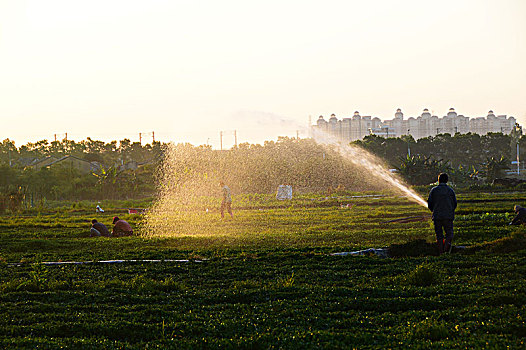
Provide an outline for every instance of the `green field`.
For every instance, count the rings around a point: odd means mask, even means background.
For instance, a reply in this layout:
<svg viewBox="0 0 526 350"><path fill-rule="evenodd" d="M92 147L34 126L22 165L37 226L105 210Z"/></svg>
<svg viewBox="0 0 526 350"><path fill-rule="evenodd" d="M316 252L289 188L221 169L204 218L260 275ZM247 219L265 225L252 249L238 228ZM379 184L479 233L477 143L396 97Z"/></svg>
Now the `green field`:
<svg viewBox="0 0 526 350"><path fill-rule="evenodd" d="M86 349L203 348L423 348L524 348L526 339L526 228L509 225L513 205L526 203L526 193L482 194L459 194L454 244L459 246L452 255L436 256L432 244L434 235L430 221L402 223L388 221L404 217L429 215L427 210L402 198L382 196L365 198L304 196L283 203L263 195L234 198L234 220L220 220L217 200L206 198L195 204L164 213L166 228L161 235L150 237L142 216L125 214L121 207L146 205L142 203L102 203L106 213L94 215L94 203L50 203L47 207L0 217L0 344L2 348L82 348ZM89 223L93 217L108 225L115 214L134 225L137 236L121 238L89 238ZM370 248L389 247L394 258L371 256L331 256L332 253ZM151 259L188 261L102 263L46 265L41 262L96 261L114 259Z"/></svg>

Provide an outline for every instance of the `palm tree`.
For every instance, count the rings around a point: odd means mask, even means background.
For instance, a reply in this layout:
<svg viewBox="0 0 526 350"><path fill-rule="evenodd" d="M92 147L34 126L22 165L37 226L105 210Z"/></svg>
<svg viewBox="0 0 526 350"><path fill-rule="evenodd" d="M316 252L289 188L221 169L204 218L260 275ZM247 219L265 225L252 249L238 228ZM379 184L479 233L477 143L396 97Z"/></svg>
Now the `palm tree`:
<svg viewBox="0 0 526 350"><path fill-rule="evenodd" d="M109 195L112 199L114 193L116 180L118 175L117 168L115 167L104 168L104 166L101 166L100 173L92 172L93 175L97 178L97 182L100 187L103 196Z"/></svg>
<svg viewBox="0 0 526 350"><path fill-rule="evenodd" d="M426 185L437 180L437 175L442 172L450 172L451 168L448 163L444 162L441 158L440 160L433 159L429 156L415 155L417 156L408 156L404 158L401 158L401 163L398 169L401 175L405 177L411 184L418 185Z"/></svg>
<svg viewBox="0 0 526 350"><path fill-rule="evenodd" d="M499 158L491 157L487 159L486 166L486 176L487 182L491 182L497 178L502 176L505 169L509 169L509 161L506 157L502 156Z"/></svg>

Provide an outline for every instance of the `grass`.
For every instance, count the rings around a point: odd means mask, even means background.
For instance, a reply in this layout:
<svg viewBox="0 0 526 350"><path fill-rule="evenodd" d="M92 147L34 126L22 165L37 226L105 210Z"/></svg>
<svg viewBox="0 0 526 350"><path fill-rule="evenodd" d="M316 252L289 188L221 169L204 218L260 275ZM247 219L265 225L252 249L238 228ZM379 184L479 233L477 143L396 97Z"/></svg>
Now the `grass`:
<svg viewBox="0 0 526 350"><path fill-rule="evenodd" d="M163 237L88 238L89 222L95 214L87 207L58 206L45 212L0 217L0 315L0 347L5 348L56 348L63 347L100 349L189 348L413 348L523 348L526 340L526 280L526 241L524 228L508 226L512 204L484 195L488 202L468 202L482 195L472 194L460 198L455 230L455 244L469 246L453 255L433 256L433 232L430 222L385 223L396 218L428 214L425 209L398 198L304 198L285 204L258 195L257 203L235 208L235 220L220 221L218 211L205 212L201 205L176 212L170 219L175 228ZM102 260L108 259L191 259L187 262L100 264L44 266L39 261ZM389 245L396 258L329 256L334 252ZM142 217L123 213L106 204L107 212L96 218L108 225L115 213L130 221L139 234L144 232ZM526 195L514 194L514 201L526 201ZM340 208L347 203L355 204L352 209Z"/></svg>

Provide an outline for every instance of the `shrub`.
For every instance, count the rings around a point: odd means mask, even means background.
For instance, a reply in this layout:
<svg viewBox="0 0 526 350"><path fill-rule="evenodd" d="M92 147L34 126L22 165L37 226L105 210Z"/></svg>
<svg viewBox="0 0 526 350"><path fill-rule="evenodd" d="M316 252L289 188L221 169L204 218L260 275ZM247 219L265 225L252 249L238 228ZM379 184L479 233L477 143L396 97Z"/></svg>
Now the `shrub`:
<svg viewBox="0 0 526 350"><path fill-rule="evenodd" d="M496 253L507 253L516 251L526 249L526 234L521 231L514 232L508 237L501 238L487 244L490 251Z"/></svg>
<svg viewBox="0 0 526 350"><path fill-rule="evenodd" d="M409 332L412 337L420 339L428 339L434 341L442 340L450 336L450 330L445 322L428 318L418 323L410 325L411 328Z"/></svg>
<svg viewBox="0 0 526 350"><path fill-rule="evenodd" d="M233 289L243 290L248 289L255 289L260 288L262 287L262 283L256 280L245 280L241 281L236 281L232 282L231 287Z"/></svg>
<svg viewBox="0 0 526 350"><path fill-rule="evenodd" d="M161 281L156 283L155 286L157 290L166 291L164 292L177 291L182 291L185 289L183 284L174 280L172 277L168 277Z"/></svg>
<svg viewBox="0 0 526 350"><path fill-rule="evenodd" d="M295 281L294 274L294 272L291 272L293 273L289 276L281 277L276 281L276 286L279 287L288 288L293 286Z"/></svg>
<svg viewBox="0 0 526 350"><path fill-rule="evenodd" d="M426 264L421 264L412 271L405 276L404 280L407 284L415 286L429 286L434 284L438 282L439 278L438 279L438 274L430 265Z"/></svg>
<svg viewBox="0 0 526 350"><path fill-rule="evenodd" d="M0 284L0 291L4 292L23 291L38 292L45 291L50 289L50 282L48 275L49 275L48 271L44 265L37 263L32 266L32 269L29 273L28 278L14 279ZM55 280L51 287L59 289L59 288L64 289L64 287L59 285Z"/></svg>

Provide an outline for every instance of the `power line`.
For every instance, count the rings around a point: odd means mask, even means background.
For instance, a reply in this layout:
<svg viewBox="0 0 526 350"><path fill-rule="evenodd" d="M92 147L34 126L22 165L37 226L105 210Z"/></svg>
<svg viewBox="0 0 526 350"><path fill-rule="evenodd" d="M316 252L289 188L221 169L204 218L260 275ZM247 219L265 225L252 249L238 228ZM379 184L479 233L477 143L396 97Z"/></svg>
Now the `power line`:
<svg viewBox="0 0 526 350"><path fill-rule="evenodd" d="M39 142L45 140L49 142L56 141L73 141L80 142L89 138L94 141L99 141L107 143L127 139L132 140L134 139L141 144L144 139L151 137L152 143L161 139L165 142L185 143L187 142L198 145L214 145L220 149L224 149L226 140L228 145L229 136L233 136L233 143L236 148L239 144L239 130L221 130L218 136L213 137L214 132L211 130L199 132L199 134L186 136L171 132L164 131L158 132L153 131L147 132L99 132L92 134L86 133L70 132L47 134L40 134L26 135L11 137L2 137L22 145ZM295 129L283 130L275 132L269 132L268 135L257 135L253 133L262 130L248 128L241 130L247 139L240 142L259 143L268 140L275 140L276 137L284 135L297 138L306 132L303 130ZM201 142L197 141L202 138Z"/></svg>

